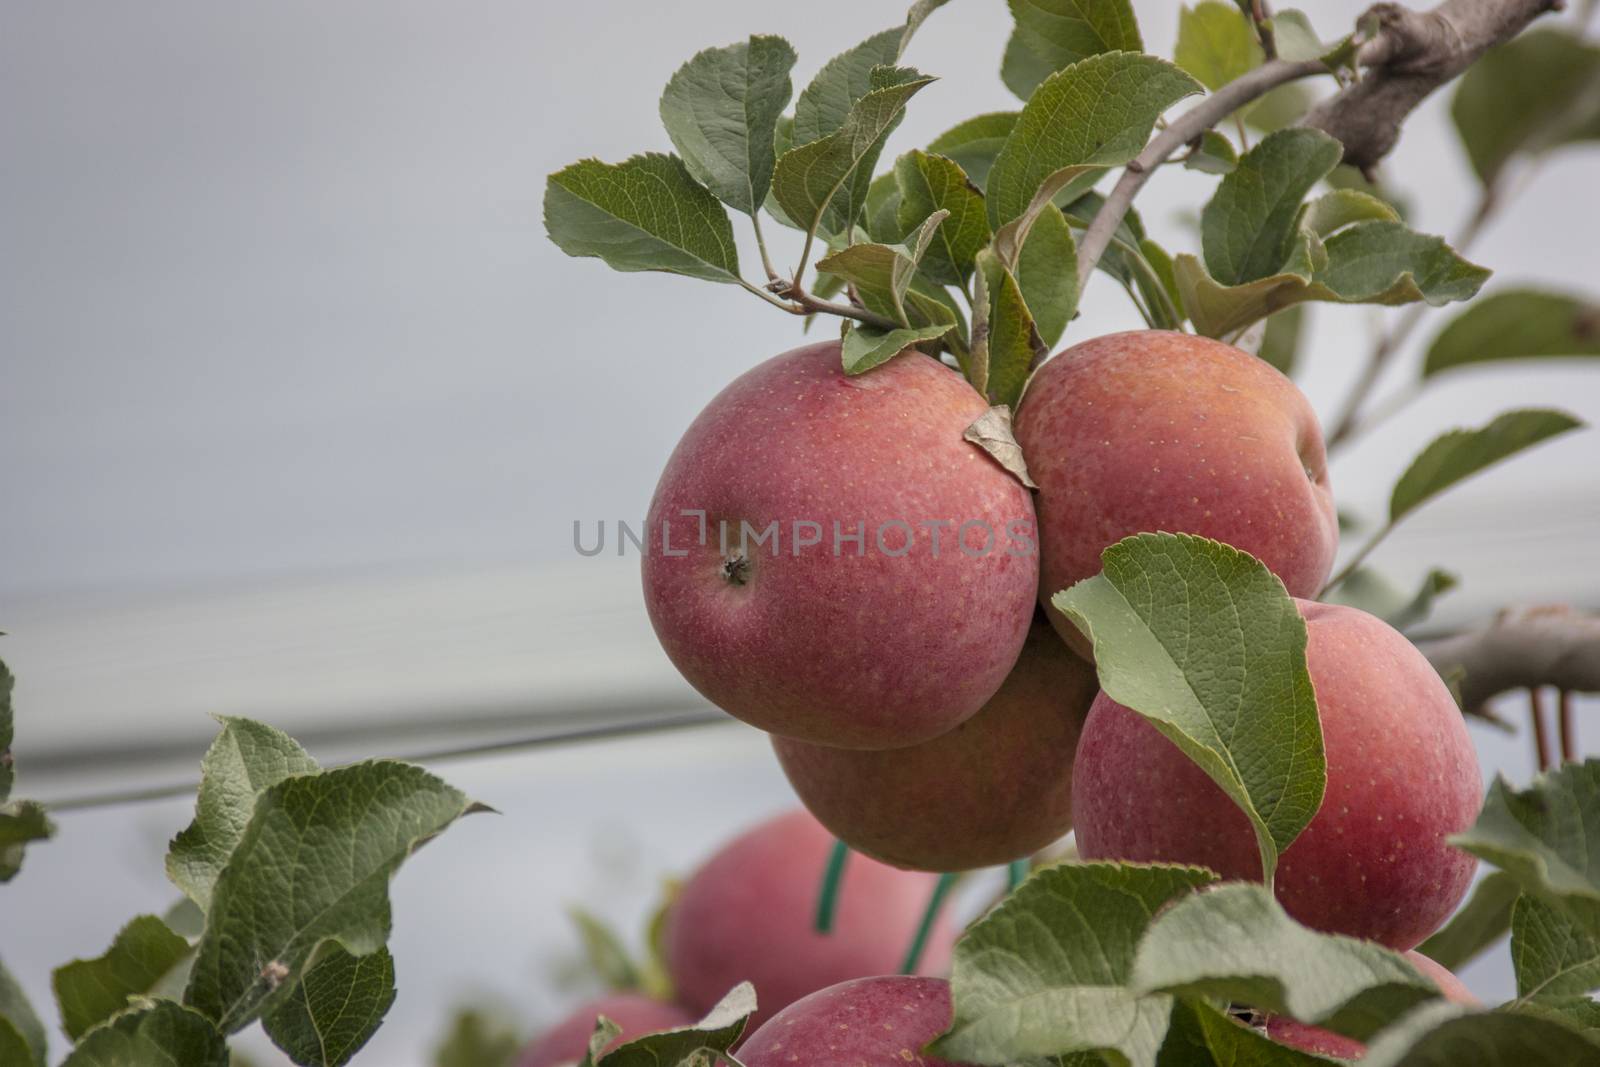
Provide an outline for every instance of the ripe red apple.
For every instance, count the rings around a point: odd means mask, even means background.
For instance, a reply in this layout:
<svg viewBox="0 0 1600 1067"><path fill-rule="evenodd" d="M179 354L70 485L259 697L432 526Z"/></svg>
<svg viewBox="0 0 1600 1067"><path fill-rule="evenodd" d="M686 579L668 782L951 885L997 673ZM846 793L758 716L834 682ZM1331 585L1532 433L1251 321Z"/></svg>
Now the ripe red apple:
<svg viewBox="0 0 1600 1067"><path fill-rule="evenodd" d="M607 1051L624 1042L650 1033L692 1025L699 1020L681 1007L639 994L619 993L598 998L582 1005L526 1047L517 1062L518 1067L553 1067L557 1065L578 1063L584 1056L598 1016L603 1015L621 1027L621 1033L605 1047Z"/></svg>
<svg viewBox="0 0 1600 1067"><path fill-rule="evenodd" d="M1269 364L1234 347L1196 335L1161 331L1133 331L1092 338L1045 362L1029 384L1017 416L1016 433L1038 491L1041 596L1059 633L1081 654L1089 655L1089 645L1073 624L1048 604L1052 595L1101 570L1101 552L1116 541L1140 532L1192 533L1228 543L1258 557L1296 596L1313 597L1328 577L1337 547L1337 519L1328 481L1323 438L1313 410L1298 388Z"/></svg>
<svg viewBox="0 0 1600 1067"><path fill-rule="evenodd" d="M667 655L692 685L728 713L769 732L839 747L886 748L915 744L945 733L977 711L1006 678L1026 636L1037 577L1033 506L1028 490L962 435L987 404L957 373L921 353L906 353L858 377L843 374L837 341L795 349L753 368L722 391L695 420L669 459L650 507L643 582L648 613Z"/></svg>
<svg viewBox="0 0 1600 1067"><path fill-rule="evenodd" d="M896 870L863 856L850 856L844 872L831 934L820 934L813 928L818 889L835 841L809 813L797 810L761 823L723 847L690 877L669 910L664 933L664 958L679 1000L690 1009L704 1014L741 980L753 982L759 1007L750 1029L801 997L847 979L898 972L937 881L932 876ZM924 973L940 973L946 968L956 931L941 918L930 937L922 960Z"/></svg>
<svg viewBox="0 0 1600 1067"><path fill-rule="evenodd" d="M785 1009L749 1037L739 1049L739 1059L747 1067L962 1067L924 1054L922 1048L949 1028L953 1012L949 985L943 979L885 976L849 981L815 992Z"/></svg>
<svg viewBox="0 0 1600 1067"><path fill-rule="evenodd" d="M1270 1017L1266 1022L1266 1034L1279 1043L1298 1050L1343 1059L1361 1059L1367 1051L1364 1043L1319 1027L1282 1017ZM1447 1001L1466 1005L1478 1005L1479 1001L1453 972L1416 951L1408 951L1404 954L1414 967L1437 985Z"/></svg>
<svg viewBox="0 0 1600 1067"><path fill-rule="evenodd" d="M829 830L861 852L899 867L935 871L956 871L1001 864L1030 855L1065 835L1072 828L1071 770L1079 732L1098 687L1095 669L1061 643L1040 611L1014 668L996 693L978 713L945 735L912 747L885 751L843 750L774 736L773 745L783 769L803 802Z"/></svg>
<svg viewBox="0 0 1600 1067"><path fill-rule="evenodd" d="M1438 928L1466 893L1476 861L1445 842L1447 836L1473 824L1480 805L1482 786L1476 756L1459 710L1444 683L1415 647L1383 621L1353 608L1298 601L1308 631L1307 664L1319 706L1327 766L1326 790L1320 811L1279 859L1275 893L1290 914L1310 927L1374 940L1398 949L1409 949ZM1078 846L1084 858L1202 864L1229 879L1260 879L1258 848L1246 817L1202 770L1143 718L1102 694L1094 702L1080 739L1073 783L1073 804Z"/></svg>

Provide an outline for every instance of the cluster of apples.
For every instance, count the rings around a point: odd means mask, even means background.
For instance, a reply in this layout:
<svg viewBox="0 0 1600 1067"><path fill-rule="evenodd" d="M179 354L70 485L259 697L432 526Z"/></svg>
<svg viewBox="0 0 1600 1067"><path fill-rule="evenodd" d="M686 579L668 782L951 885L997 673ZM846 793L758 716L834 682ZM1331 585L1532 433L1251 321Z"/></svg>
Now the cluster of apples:
<svg viewBox="0 0 1600 1067"><path fill-rule="evenodd" d="M731 383L694 422L668 462L650 509L643 581L650 618L671 661L704 696L731 714L766 731L799 798L831 832L863 854L906 869L956 871L1021 859L1073 830L1083 858L1197 864L1233 879L1259 879L1257 844L1246 817L1208 776L1143 718L1100 693L1086 638L1048 603L1053 594L1100 571L1102 549L1137 532L1200 534L1250 552L1282 580L1308 625L1307 660L1323 728L1328 780L1321 810L1279 861L1276 890L1288 912L1306 925L1409 950L1442 924L1467 890L1474 863L1445 840L1474 821L1482 790L1475 753L1449 689L1411 643L1381 620L1354 609L1313 602L1331 571L1339 534L1320 429L1306 397L1272 366L1232 346L1188 334L1144 330L1087 340L1043 364L1025 390L1014 429L1036 492L963 436L988 404L955 370L911 350L862 376L845 375L837 342L812 345L772 358Z"/></svg>

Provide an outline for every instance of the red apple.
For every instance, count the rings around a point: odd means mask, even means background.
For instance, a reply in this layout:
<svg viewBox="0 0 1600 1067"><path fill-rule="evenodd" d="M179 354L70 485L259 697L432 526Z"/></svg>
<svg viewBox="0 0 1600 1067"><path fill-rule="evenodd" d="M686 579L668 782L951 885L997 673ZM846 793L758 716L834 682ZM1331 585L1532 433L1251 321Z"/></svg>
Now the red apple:
<svg viewBox="0 0 1600 1067"><path fill-rule="evenodd" d="M1440 677L1411 643L1381 620L1353 608L1298 601L1308 632L1307 663L1319 706L1327 766L1326 790L1320 811L1280 858L1275 891L1289 914L1310 927L1370 939L1398 949L1411 948L1438 928L1466 893L1476 861L1448 844L1445 838L1473 824L1483 791L1475 753L1457 706ZM1072 786L1078 848L1085 859L1203 864L1228 879L1260 879L1259 854L1247 818L1209 777L1145 719L1102 694L1094 702L1080 739Z"/></svg>
<svg viewBox="0 0 1600 1067"><path fill-rule="evenodd" d="M663 938L665 962L679 1000L688 1008L704 1014L741 980L753 982L759 1007L750 1029L801 997L847 979L898 971L932 894L935 877L897 870L862 856L850 856L840 887L832 932L822 935L813 928L818 891L835 840L808 812L794 811L755 826L719 850L689 878L669 910ZM947 966L956 931L942 919L936 925L923 956L923 972L939 973Z"/></svg>
<svg viewBox="0 0 1600 1067"><path fill-rule="evenodd" d="M1364 1043L1297 1020L1281 1017L1271 1017L1266 1022L1267 1035L1279 1043L1302 1051L1351 1060L1362 1058L1367 1053ZM1414 967L1437 985L1446 1000L1463 1005L1479 1005L1479 1001L1453 972L1416 951L1409 951L1404 954Z"/></svg>
<svg viewBox="0 0 1600 1067"><path fill-rule="evenodd" d="M941 979L888 976L857 979L820 990L789 1006L749 1037L738 1051L744 1067L962 1067L949 1061L928 1056L921 1049L951 1026L953 1008L948 983Z"/></svg>
<svg viewBox="0 0 1600 1067"><path fill-rule="evenodd" d="M517 1062L518 1067L554 1067L558 1065L578 1063L584 1056L598 1016L603 1015L621 1027L621 1034L604 1047L607 1051L626 1041L651 1033L693 1025L698 1019L680 1006L633 993L619 993L598 998L583 1004L525 1048Z"/></svg>
<svg viewBox="0 0 1600 1067"><path fill-rule="evenodd" d="M1018 411L1016 432L1038 490L1041 596L1059 633L1081 654L1089 655L1087 640L1048 602L1054 594L1101 571L1101 552L1109 545L1139 532L1193 533L1228 543L1257 557L1283 581L1293 596L1314 597L1329 574L1337 546L1337 520L1329 486L1322 434L1310 404L1292 382L1264 361L1221 342L1183 332L1137 331L1098 337L1068 349L1044 363L1029 384Z"/></svg>
<svg viewBox="0 0 1600 1067"><path fill-rule="evenodd" d="M649 616L667 655L692 685L719 707L763 730L816 743L865 749L910 746L947 732L977 711L1002 683L1025 639L1038 572L1030 492L962 434L986 409L986 402L954 370L912 351L858 377L843 374L837 341L795 349L753 368L722 391L692 424L667 463L650 509L642 577Z"/></svg>
<svg viewBox="0 0 1600 1067"><path fill-rule="evenodd" d="M1098 688L1094 667L1064 647L1040 612L1016 665L984 709L946 734L916 746L886 751L843 750L774 736L772 743L790 783L811 812L831 831L858 851L899 867L935 871L956 871L1001 864L1033 854L1071 830L1071 769L1080 728Z"/></svg>

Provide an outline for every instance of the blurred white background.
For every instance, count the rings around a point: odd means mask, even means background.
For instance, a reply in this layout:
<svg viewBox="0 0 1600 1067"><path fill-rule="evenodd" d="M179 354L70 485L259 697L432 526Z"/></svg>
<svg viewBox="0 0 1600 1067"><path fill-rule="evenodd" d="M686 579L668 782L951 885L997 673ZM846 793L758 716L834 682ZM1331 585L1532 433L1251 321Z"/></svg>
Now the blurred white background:
<svg viewBox="0 0 1600 1067"><path fill-rule="evenodd" d="M657 650L638 600L635 559L576 557L571 523L640 519L665 456L696 411L740 370L799 341L796 323L737 290L566 259L542 236L543 176L577 158L667 148L654 105L671 71L698 49L762 31L786 35L800 50L797 89L832 54L903 17L904 0L525 3L460 2L38 4L0 0L0 498L0 630L17 681L19 794L51 799L191 777L215 712L257 715L305 737L322 756L397 753L700 706ZM531 1029L581 994L550 977L576 946L558 907L576 899L636 930L663 873L683 871L726 833L792 801L759 735L731 724L665 736L451 763L442 773L505 814L470 818L408 864L395 888L400 999L361 1062L419 1065L455 1003L497 1000ZM1513 600L1600 602L1600 499L1594 433L1572 435L1470 483L1402 528L1374 560L1404 585L1436 563L1463 576L1440 618L1470 622ZM160 846L189 817L182 801L61 814L59 839L31 851L23 875L0 892L0 954L47 1013L49 968L103 950L126 917L169 904ZM1337 461L1333 479L1344 506L1375 516L1408 458L1444 426L1479 423L1510 405L1552 404L1600 421L1600 371L1549 362L1519 370L1458 373ZM1552 158L1470 254L1509 283L1595 289L1600 156L1586 148ZM944 78L915 100L885 160L974 113L1016 107L995 76L1009 23L1001 0L956 0L926 23L905 61ZM1470 212L1477 189L1438 97L1416 115L1385 173L1413 197L1418 228L1450 234ZM1342 397L1384 313L1316 310L1302 383L1326 417ZM1194 247L1183 215L1203 202L1210 179L1176 170L1159 174L1139 200L1146 223L1169 248ZM1098 278L1068 339L1138 324L1118 289ZM1475 728L1489 771L1528 777L1527 742ZM1177 5L1136 1L1149 49L1170 55ZM1303 4L1327 36L1351 25L1363 2ZM1489 1000L1510 992L1509 969L1491 961L1465 976ZM1402 383L1443 314L1434 314L1385 384ZM1587 750L1600 752L1600 725L1583 723Z"/></svg>

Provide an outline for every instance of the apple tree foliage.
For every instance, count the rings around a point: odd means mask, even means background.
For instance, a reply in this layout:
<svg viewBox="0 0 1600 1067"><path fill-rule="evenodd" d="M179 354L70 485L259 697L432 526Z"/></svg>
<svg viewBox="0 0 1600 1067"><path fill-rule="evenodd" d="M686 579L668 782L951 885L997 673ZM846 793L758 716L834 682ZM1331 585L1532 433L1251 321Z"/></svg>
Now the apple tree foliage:
<svg viewBox="0 0 1600 1067"><path fill-rule="evenodd" d="M1320 724L1305 661L1306 627L1277 579L1249 555L1199 537L1143 534L1108 548L1102 573L1056 595L1054 603L1092 638L1102 687L1177 744L1242 808L1256 831L1266 886L1228 885L1193 894L1215 876L1196 868L1069 863L1040 870L966 934L955 952L955 1024L931 1052L966 1063L1232 1064L1321 1062L1274 1044L1241 1020L1241 1004L1369 1042L1371 1063L1600 1062L1600 894L1592 856L1600 856L1600 762L1567 766L1518 794L1502 781L1490 792L1480 824L1456 842L1497 868L1429 947L1457 965L1510 931L1520 997L1492 1011L1444 1005L1432 983L1391 950L1302 928L1269 893L1277 858L1318 811L1326 778ZM1148 54L1127 0L1009 0L1013 24L1000 75L1022 106L963 119L930 143L881 163L886 137L932 79L906 64L909 38L937 2L828 62L794 98L792 49L767 36L700 53L671 79L661 113L683 168L644 196L620 197L658 157L575 165L549 177L546 228L559 248L625 270L665 270L739 285L795 314L841 316L845 372L859 375L911 349L947 360L998 408L1015 406L1035 365L1066 335L1081 299L1079 245L1109 201L1100 184L1110 170L1135 162L1171 108L1251 74L1273 52L1345 83L1361 75L1354 57L1370 28L1328 41L1296 10L1260 16L1254 4L1205 0L1181 10L1174 62ZM1163 249L1129 208L1093 268L1115 280L1152 328L1187 329L1246 347L1293 374L1306 303L1438 306L1472 300L1490 275L1440 238L1409 226L1404 197L1341 166L1341 142L1297 121L1312 97L1292 82L1248 103L1187 145L1181 165L1218 178L1199 214L1196 249ZM1600 137L1600 54L1568 29L1537 29L1493 51L1456 86L1452 115L1490 211L1505 197L1504 175L1566 145ZM1456 579L1436 570L1413 595L1397 592L1362 563L1395 524L1457 482L1581 424L1559 410L1517 410L1433 440L1396 479L1387 517L1323 594L1374 605L1398 627L1414 626ZM1600 305L1580 294L1522 288L1499 290L1450 319L1428 347L1418 385L1481 363L1600 354ZM728 232L728 208L749 216L766 281L744 280ZM1024 478L1026 465L1000 418L988 418L967 435ZM779 269L758 210L798 234L798 266ZM683 219L713 216L692 234Z"/></svg>
<svg viewBox="0 0 1600 1067"><path fill-rule="evenodd" d="M1191 249L1168 250L1151 238L1131 206L1116 217L1105 252L1080 265L1079 244L1110 203L1102 180L1140 155L1170 110L1252 74L1272 50L1342 84L1362 75L1354 57L1368 27L1328 41L1301 12L1208 0L1181 9L1174 60L1148 55L1129 0L1008 0L1012 26L999 73L1021 106L962 119L925 146L884 158L904 111L936 80L906 63L915 32L946 0L919 0L905 18L831 59L796 93L794 48L777 36L761 36L696 54L670 78L658 105L670 147L614 163L584 160L550 175L543 200L547 231L559 248L628 271L665 271L739 287L798 316L840 315L844 370L858 375L913 350L951 362L998 410L1015 406L1037 362L1068 334L1082 297L1081 265L1112 278L1149 325L1226 339L1293 373L1307 303L1435 306L1472 300L1489 276L1442 239L1409 227L1404 196L1340 167L1340 142L1296 121L1311 103L1303 82L1279 85L1196 137L1173 163L1217 178ZM1143 533L1106 549L1103 572L1054 597L1093 640L1102 687L1184 750L1250 818L1266 885L1220 884L1203 868L1068 862L1039 869L967 931L954 952L954 1021L930 1052L972 1064L1259 1065L1326 1062L1272 1043L1253 1022L1272 1012L1369 1043L1367 1064L1600 1064L1600 761L1566 765L1521 788L1497 780L1475 825L1454 841L1493 868L1453 920L1422 947L1433 958L1456 967L1509 935L1518 996L1492 1009L1452 1005L1397 952L1299 926L1269 892L1276 861L1321 805L1326 769L1302 620L1279 582L1252 556L1200 537ZM396 994L388 882L416 849L480 806L421 767L385 759L323 769L287 734L248 719L225 718L204 763L193 822L172 839L165 868L182 897L167 914L132 917L101 955L59 966L52 981L66 1052L53 1058L49 1030L0 961L0 1065L226 1067L229 1035L256 1022L295 1063L330 1067L350 1061L381 1023ZM1490 211L1506 200L1509 176L1565 146L1600 139L1600 51L1568 28L1537 28L1489 52L1456 85L1450 112ZM1387 517L1326 594L1374 603L1399 627L1417 622L1455 579L1438 571L1408 597L1359 565L1393 525L1449 486L1579 424L1560 411L1518 410L1432 441L1396 479ZM1522 286L1498 289L1452 316L1428 344L1415 387L1489 363L1600 356L1600 303L1581 293ZM696 1026L635 1039L601 1055L616 1029L600 1018L583 1067L730 1063L759 993L741 985ZM11 674L0 664L0 883L18 875L26 849L54 833L43 805L13 798ZM515 1045L463 1026L440 1062L503 1061ZM1025 477L1003 410L968 434ZM749 220L765 280L748 280L734 235L734 215ZM796 266L780 270L768 240L792 230Z"/></svg>
<svg viewBox="0 0 1600 1067"><path fill-rule="evenodd" d="M324 770L287 734L246 718L220 718L221 729L204 759L194 821L173 838L166 858L167 872L182 896L165 915L137 915L118 932L103 955L64 963L51 977L62 1031L71 1047L62 1059L50 1060L48 1031L0 964L0 1064L11 1065L228 1067L228 1036L255 1022L297 1064L326 1067L348 1062L375 1032L395 997L395 962L386 948L391 922L388 884L411 853L465 815L487 810L427 771L408 763L380 759ZM0 703L0 736L11 736L11 708Z"/></svg>

